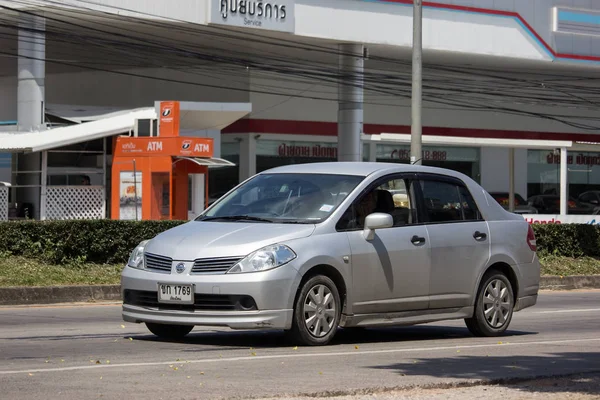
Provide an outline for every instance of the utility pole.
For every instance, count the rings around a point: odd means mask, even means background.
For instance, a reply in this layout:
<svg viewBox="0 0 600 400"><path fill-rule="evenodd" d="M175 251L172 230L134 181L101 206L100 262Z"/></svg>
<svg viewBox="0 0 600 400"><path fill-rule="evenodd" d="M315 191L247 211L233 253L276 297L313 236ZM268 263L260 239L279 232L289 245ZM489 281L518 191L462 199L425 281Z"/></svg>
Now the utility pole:
<svg viewBox="0 0 600 400"><path fill-rule="evenodd" d="M413 0L413 37L412 60L412 86L411 125L411 156L410 158L411 164L422 165L422 120L421 116L422 102L422 0Z"/></svg>

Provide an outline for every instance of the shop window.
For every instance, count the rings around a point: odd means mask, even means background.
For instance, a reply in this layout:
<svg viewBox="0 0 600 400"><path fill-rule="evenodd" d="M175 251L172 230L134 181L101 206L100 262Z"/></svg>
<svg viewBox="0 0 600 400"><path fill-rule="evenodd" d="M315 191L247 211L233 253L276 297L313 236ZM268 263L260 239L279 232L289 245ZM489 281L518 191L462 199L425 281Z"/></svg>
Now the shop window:
<svg viewBox="0 0 600 400"><path fill-rule="evenodd" d="M337 161L337 143L319 142L289 141L284 142L271 140L258 140L256 149L257 153L256 166L258 172L281 166L308 163Z"/></svg>
<svg viewBox="0 0 600 400"><path fill-rule="evenodd" d="M528 201L541 213L549 213L554 214L560 212L559 202L560 188L560 153L556 154L552 151L544 150L529 150L527 168L527 191ZM593 214L597 205L591 203L580 197L580 195L600 192L600 153L567 152L567 159L567 191L568 200L567 209L567 214Z"/></svg>
<svg viewBox="0 0 600 400"><path fill-rule="evenodd" d="M465 174L477 182L480 182L480 148L463 147L423 146L421 161L422 165L450 169ZM410 162L410 146L406 145L377 144L376 151L376 161L381 162L389 162L407 164Z"/></svg>
<svg viewBox="0 0 600 400"><path fill-rule="evenodd" d="M88 185L102 185L102 175L98 174L49 174L47 177L47 185L52 186L65 186Z"/></svg>

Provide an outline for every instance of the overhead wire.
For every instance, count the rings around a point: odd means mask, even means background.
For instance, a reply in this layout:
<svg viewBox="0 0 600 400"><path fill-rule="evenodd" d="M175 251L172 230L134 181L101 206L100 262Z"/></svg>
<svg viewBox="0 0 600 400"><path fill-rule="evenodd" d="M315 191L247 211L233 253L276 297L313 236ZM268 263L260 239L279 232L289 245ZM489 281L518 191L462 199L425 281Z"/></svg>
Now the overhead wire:
<svg viewBox="0 0 600 400"><path fill-rule="evenodd" d="M278 62L282 65L266 65L255 60L255 55L248 53L245 58L216 56L199 52L194 48L164 49L166 44L117 33L117 39L109 37L115 32L102 31L94 27L93 31L108 36L100 38L93 36L73 36L64 30L50 29L50 36L57 37L65 43L75 43L76 38L79 45L92 43L101 48L113 51L117 48L117 53L137 57L149 62L154 61L150 66L161 67L161 60L156 57L156 51L167 51L167 55L181 56L185 55L191 58L190 64L196 66L200 60L207 63L188 74L197 74L204 68L212 74L213 64L233 66L232 71L243 70L244 66L254 74L279 75L277 82L289 82L294 79L319 82L321 86L335 88L342 77L336 68L330 68L332 64L311 62L300 66L288 57L266 57L269 62ZM427 70L449 72L462 78L454 81L452 75L432 77L424 80L424 90L428 90L433 94L424 94L424 100L444 105L479 111L498 112L544 118L550 119L583 129L600 129L592 125L579 124L541 113L529 112L508 107L490 106L481 106L477 100L490 102L489 95L496 101L508 102L516 100L536 104L547 104L553 102L575 106L585 103L595 105L595 101L556 90L572 100L569 104L563 97L549 97L520 94L498 93L498 88L490 90L490 82L504 82L503 89L517 91L522 89L508 84L512 82L525 83L520 79L513 79L481 73L477 77L486 77L487 81L464 80L465 72L434 65ZM409 98L410 86L409 71L394 74L386 71L366 71L362 76L353 78L361 78L365 93L383 97ZM279 88L284 92L274 93L277 85L270 85L270 90L255 90L251 87L244 90L263 94L320 100L333 100L329 97L289 95L289 91L298 91L287 87ZM232 88L174 79L160 78L105 69L104 72L122 73L150 79L159 79L179 83L226 89ZM101 64L89 66L90 61L74 62L66 62L58 60L45 60L51 62L86 69L102 71ZM332 55L340 55L338 50L316 45L318 51ZM400 65L409 65L407 62L374 58L375 60ZM50 18L55 24L67 24L67 22ZM240 40L235 34L227 39ZM445 94L445 100L440 99L440 94ZM186 68L185 64L174 69ZM188 33L199 33L196 29ZM79 24L81 29L89 28ZM574 98L581 101L572 102ZM16 1L21 4L28 2Z"/></svg>

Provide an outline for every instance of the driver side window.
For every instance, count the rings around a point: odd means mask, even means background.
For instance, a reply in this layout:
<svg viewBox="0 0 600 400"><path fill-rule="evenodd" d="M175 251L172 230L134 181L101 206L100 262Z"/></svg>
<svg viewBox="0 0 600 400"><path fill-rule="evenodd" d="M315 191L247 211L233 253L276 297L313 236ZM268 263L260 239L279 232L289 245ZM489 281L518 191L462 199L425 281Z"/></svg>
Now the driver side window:
<svg viewBox="0 0 600 400"><path fill-rule="evenodd" d="M367 215L377 212L390 214L393 218L394 222L394 227L405 226L416 222L417 213L412 190L411 182L405 179L397 178L383 181L371 188L357 199L348 209L341 218L336 227L338 231L343 231L360 230L364 229L364 223Z"/></svg>

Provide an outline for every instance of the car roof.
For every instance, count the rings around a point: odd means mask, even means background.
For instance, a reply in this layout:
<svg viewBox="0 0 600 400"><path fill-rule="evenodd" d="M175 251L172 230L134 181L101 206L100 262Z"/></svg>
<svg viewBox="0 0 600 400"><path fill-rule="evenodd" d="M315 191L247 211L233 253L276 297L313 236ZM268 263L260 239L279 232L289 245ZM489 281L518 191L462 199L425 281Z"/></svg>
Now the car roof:
<svg viewBox="0 0 600 400"><path fill-rule="evenodd" d="M331 162L324 162L296 164L277 167L261 172L264 173L303 173L326 174L339 174L363 176L368 176L377 172L386 172L390 173L399 172L412 172L410 173L423 172L441 174L462 178L466 176L458 172L446 169L433 167L397 163L375 162L347 162L333 161Z"/></svg>
<svg viewBox="0 0 600 400"><path fill-rule="evenodd" d="M449 169L417 165L397 163L375 162L348 162L332 161L330 162L324 162L297 164L282 166L263 171L257 175L265 174L294 173L319 174L330 174L351 175L367 177L371 175L383 176L392 173L422 173L437 174L457 178L466 184L478 205L482 213L486 220L523 220L522 217L514 213L510 213L500 206L496 200L476 182L465 174Z"/></svg>

